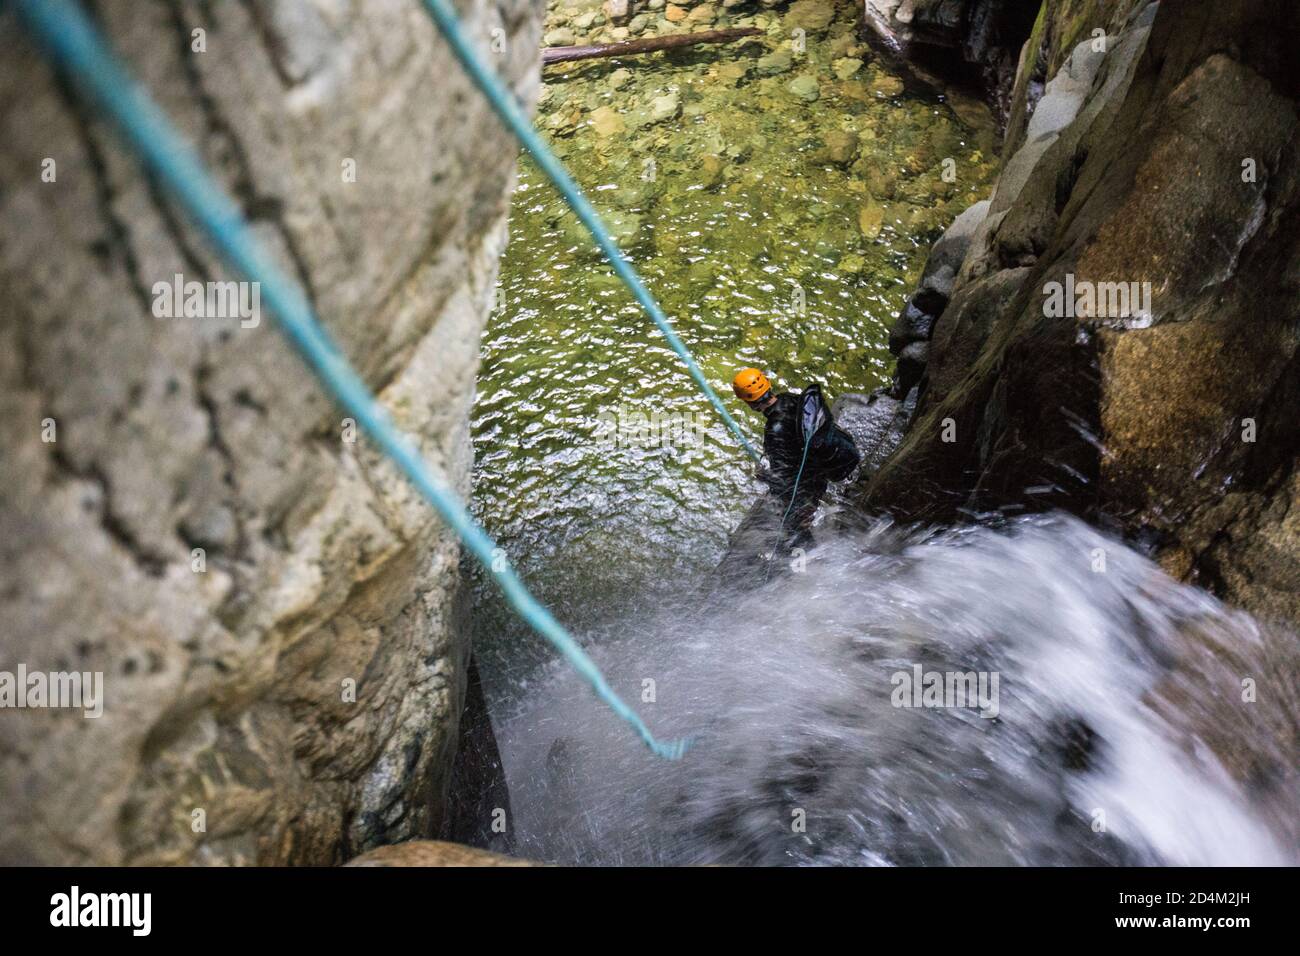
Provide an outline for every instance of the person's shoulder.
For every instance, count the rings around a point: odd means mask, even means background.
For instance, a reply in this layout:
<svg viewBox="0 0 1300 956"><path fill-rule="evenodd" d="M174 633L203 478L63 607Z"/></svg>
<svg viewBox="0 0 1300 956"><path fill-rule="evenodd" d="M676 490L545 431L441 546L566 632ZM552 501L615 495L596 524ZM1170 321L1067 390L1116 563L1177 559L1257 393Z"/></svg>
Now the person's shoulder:
<svg viewBox="0 0 1300 956"><path fill-rule="evenodd" d="M778 394L775 406L767 417L768 426L773 426L797 414L798 404L798 397L787 392Z"/></svg>
<svg viewBox="0 0 1300 956"><path fill-rule="evenodd" d="M821 392L823 387L817 382L809 382L799 391L791 391L779 393L778 397L784 399L789 399L793 401L797 401L807 395L810 391Z"/></svg>

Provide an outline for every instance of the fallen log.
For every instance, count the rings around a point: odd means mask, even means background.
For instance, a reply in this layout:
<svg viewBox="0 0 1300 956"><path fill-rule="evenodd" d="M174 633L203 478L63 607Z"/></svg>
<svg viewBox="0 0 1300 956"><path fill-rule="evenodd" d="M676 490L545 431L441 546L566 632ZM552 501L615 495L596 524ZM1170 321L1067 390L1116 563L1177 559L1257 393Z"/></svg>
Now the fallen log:
<svg viewBox="0 0 1300 956"><path fill-rule="evenodd" d="M633 55L706 43L722 43L750 36L760 35L762 31L753 27L745 27L652 37L647 37L631 40L583 46L548 47L542 49L542 65L595 58Z"/></svg>

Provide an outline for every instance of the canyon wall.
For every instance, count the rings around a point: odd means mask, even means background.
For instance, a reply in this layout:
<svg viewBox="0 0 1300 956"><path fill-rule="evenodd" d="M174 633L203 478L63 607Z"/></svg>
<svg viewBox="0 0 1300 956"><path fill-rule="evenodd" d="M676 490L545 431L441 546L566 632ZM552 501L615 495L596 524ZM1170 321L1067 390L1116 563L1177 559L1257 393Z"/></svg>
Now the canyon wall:
<svg viewBox="0 0 1300 956"><path fill-rule="evenodd" d="M50 70L8 10L0 25L0 359L0 671L103 673L103 716L50 708L0 709L0 863L334 863L373 847L445 830L448 787L466 681L469 638L457 540L330 402L263 313L258 321L217 316L160 318L158 283L230 279L174 204L145 176L99 116ZM414 0L147 3L101 0L91 8L116 49L238 202L285 270L299 281L343 351L451 486L466 496L471 462L467 425L517 152ZM541 4L535 0L460 0L465 25L526 106L536 99Z"/></svg>
<svg viewBox="0 0 1300 956"><path fill-rule="evenodd" d="M1118 0L1107 3L1046 3L1020 56L1001 175L990 202L975 209L939 244L894 333L895 350L913 349L883 407L910 397L917 407L901 445L875 450L883 465L865 470L857 488L863 508L915 521L946 521L963 514L1008 514L1059 507L1079 512L1156 554L1168 570L1266 618L1300 622L1300 265L1300 75L1290 61L1300 35L1300 8L1276 4L1224 4L1201 0L1148 5Z"/></svg>

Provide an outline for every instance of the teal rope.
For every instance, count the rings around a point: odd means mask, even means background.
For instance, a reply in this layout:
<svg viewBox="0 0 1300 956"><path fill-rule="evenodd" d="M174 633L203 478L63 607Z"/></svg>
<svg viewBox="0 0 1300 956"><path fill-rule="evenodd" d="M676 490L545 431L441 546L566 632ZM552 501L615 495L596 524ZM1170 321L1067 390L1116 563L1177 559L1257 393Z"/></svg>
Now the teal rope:
<svg viewBox="0 0 1300 956"><path fill-rule="evenodd" d="M781 531L784 531L786 521L793 507L802 475L805 465L808 452L813 435L811 432L806 439L801 460L792 491L790 502L782 519L781 524Z"/></svg>
<svg viewBox="0 0 1300 956"><path fill-rule="evenodd" d="M423 0L424 6L445 38L462 67L478 87L499 117L550 180L585 227L614 270L684 363L696 383L749 456L757 463L760 457L675 332L670 322L633 267L624 257L599 215L520 109L513 96L476 54L449 0Z"/></svg>
<svg viewBox="0 0 1300 956"><path fill-rule="evenodd" d="M400 431L330 339L299 287L282 273L261 246L235 206L151 99L133 82L75 0L12 0L14 7L50 57L75 80L89 96L113 117L124 137L146 167L188 211L222 257L235 271L258 283L280 327L329 392L396 464L484 567L491 570L496 545L435 476L416 450L414 440ZM598 667L554 617L533 597L511 567L493 574L509 603L534 630L548 640L604 701L656 755L675 760L685 752L689 741L658 742L639 716L608 685Z"/></svg>

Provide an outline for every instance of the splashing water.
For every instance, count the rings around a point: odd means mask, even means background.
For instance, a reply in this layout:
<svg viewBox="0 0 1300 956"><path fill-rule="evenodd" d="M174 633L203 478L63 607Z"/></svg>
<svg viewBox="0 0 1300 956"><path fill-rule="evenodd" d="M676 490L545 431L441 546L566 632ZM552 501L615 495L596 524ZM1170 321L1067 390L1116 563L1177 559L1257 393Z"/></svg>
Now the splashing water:
<svg viewBox="0 0 1300 956"><path fill-rule="evenodd" d="M1176 583L1146 559L1069 517L1024 518L998 529L976 528L922 535L882 525L829 538L809 554L804 571L781 573L759 588L741 592L704 587L651 615L629 617L591 636L599 663L663 736L696 733L697 745L679 764L654 760L560 667L523 682L496 721L511 794L518 854L543 860L578 863L916 864L1287 864L1297 860L1295 637L1265 628L1196 589ZM901 689L918 664L924 672L983 674L994 706L896 706L921 701ZM1258 701L1243 700L1247 677L1259 686Z"/></svg>

